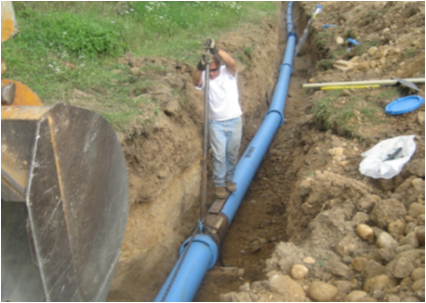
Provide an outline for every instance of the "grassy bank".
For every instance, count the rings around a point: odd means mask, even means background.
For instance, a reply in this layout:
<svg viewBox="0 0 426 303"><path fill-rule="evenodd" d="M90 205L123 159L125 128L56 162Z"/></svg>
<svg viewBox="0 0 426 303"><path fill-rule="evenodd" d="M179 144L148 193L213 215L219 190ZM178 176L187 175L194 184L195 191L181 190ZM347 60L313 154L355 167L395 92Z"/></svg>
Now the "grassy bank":
<svg viewBox="0 0 426 303"><path fill-rule="evenodd" d="M123 85L130 76L128 68L117 63L117 59L130 51L135 56L157 56L170 58L195 65L198 60L201 40L207 36L217 38L226 32L234 30L245 23L255 24L265 18L276 18L277 4L270 2L96 2L13 2L18 24L19 33L2 44L2 58L6 61L7 71L2 77L18 80L32 88L46 104L50 105L59 102L66 102L67 94L70 90L75 89L85 92L107 89L108 93L102 97L106 110L102 107L100 111L116 128L125 128L126 123L132 120L139 109L129 98L128 89ZM121 70L122 74L113 73L114 70Z"/></svg>

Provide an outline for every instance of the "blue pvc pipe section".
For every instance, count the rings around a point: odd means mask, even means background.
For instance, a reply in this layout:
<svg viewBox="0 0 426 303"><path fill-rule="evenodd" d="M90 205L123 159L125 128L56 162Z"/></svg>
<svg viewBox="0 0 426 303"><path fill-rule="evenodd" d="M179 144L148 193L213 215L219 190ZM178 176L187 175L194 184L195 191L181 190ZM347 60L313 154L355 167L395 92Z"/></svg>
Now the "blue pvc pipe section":
<svg viewBox="0 0 426 303"><path fill-rule="evenodd" d="M289 33L287 39L287 45L283 63L280 68L280 72L269 111L265 114L265 119L237 165L233 181L237 184L237 190L230 195L222 210L229 220L228 229L254 176L277 130L284 122L284 117L283 112L285 104L290 78L292 71L292 64L294 49L296 43L297 37L295 33Z"/></svg>
<svg viewBox="0 0 426 303"><path fill-rule="evenodd" d="M228 229L253 178L262 160L264 155L269 147L278 128L284 123L284 117L283 113L291 74L293 70L292 66L294 51L297 40L297 36L293 31L292 17L291 13L293 2L289 2L287 9L287 44L283 62L280 67L280 72L272 101L269 109L265 116L265 119L237 165L234 177L234 181L237 185L237 191L233 192L228 198L222 210L229 220ZM184 258L184 252L190 240L189 238L182 246L180 257L156 298L155 301L171 301L176 302L183 301L187 302L192 300L207 270L213 267L217 260L218 252L218 248L216 244L210 236L197 233ZM184 260L179 269L178 268L182 259Z"/></svg>
<svg viewBox="0 0 426 303"><path fill-rule="evenodd" d="M213 267L217 260L218 252L218 247L211 237L203 234L197 234L194 239L180 268L178 274L175 278L164 300L166 302L187 302L192 301L207 270ZM156 298L155 301L158 302L162 301L164 296L177 269L183 256L183 253L191 239L188 239L182 246L180 252L180 257Z"/></svg>

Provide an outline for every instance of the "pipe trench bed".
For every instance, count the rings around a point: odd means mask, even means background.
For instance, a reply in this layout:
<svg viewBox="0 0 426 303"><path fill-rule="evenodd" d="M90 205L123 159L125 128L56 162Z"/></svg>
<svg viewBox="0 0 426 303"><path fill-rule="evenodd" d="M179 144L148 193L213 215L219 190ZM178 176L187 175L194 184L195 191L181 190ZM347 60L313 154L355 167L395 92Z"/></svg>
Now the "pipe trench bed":
<svg viewBox="0 0 426 303"><path fill-rule="evenodd" d="M224 236L230 225L255 174L277 130L285 122L283 113L291 74L293 70L292 65L297 36L293 30L292 15L293 2L289 2L286 15L287 37L287 43L283 61L280 67L279 76L270 107L262 124L237 165L233 181L237 184L237 191L231 193L227 199L216 199L209 210L204 221L203 231L188 239L184 242L180 250L180 257L174 267L154 301L181 302L192 301L207 271L213 267L217 261L219 249Z"/></svg>

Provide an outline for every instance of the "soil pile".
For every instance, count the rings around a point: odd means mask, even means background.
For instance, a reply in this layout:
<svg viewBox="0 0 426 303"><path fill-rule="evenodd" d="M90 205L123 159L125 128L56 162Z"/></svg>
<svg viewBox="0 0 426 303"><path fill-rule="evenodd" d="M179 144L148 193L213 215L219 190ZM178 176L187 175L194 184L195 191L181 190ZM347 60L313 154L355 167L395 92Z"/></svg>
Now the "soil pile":
<svg viewBox="0 0 426 303"><path fill-rule="evenodd" d="M306 99L305 107L295 123L293 135L279 133L264 164L274 165L265 176L269 188L282 188L288 178L293 179L288 197L276 193L274 204L278 210L273 221L287 241L278 242L272 255L263 267L264 279L241 279L245 282L238 290L219 296L224 301L424 301L424 279L425 257L424 252L425 202L424 105L416 111L399 116L387 116L383 110L384 106L394 100L380 96L380 89L370 89L366 100L366 91L353 89L338 92L337 101L343 105L358 97L359 103L351 109L356 115L346 123L357 126L353 128L333 122L311 113L326 92L310 92ZM302 58L315 60L318 69L307 82L330 82L381 79L396 77L424 77L424 3L367 2L357 3L328 2L323 5L323 12L313 21L309 44L302 49ZM360 174L358 167L363 158L359 155L379 142L391 137L416 134L417 151L400 174L392 179L371 179ZM374 106L381 109L366 122L361 115L363 109L377 99ZM353 63L350 69L343 70L332 66L338 59ZM348 37L364 43L367 47L344 44ZM310 3L301 3L306 12L312 12L314 5ZM296 71L301 58L296 58L294 65ZM324 24L335 24L323 29ZM290 97L295 92L290 87ZM408 92L402 91L401 97ZM291 158L290 162L282 161Z"/></svg>

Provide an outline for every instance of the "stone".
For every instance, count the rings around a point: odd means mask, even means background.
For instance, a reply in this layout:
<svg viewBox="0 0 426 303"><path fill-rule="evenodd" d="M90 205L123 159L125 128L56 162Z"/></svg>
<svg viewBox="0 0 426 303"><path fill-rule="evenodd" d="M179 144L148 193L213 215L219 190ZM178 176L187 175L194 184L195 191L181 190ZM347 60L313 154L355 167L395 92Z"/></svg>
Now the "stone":
<svg viewBox="0 0 426 303"><path fill-rule="evenodd" d="M406 297L401 300L401 302L420 302L420 301L417 297L411 296L407 297Z"/></svg>
<svg viewBox="0 0 426 303"><path fill-rule="evenodd" d="M340 298L343 299L343 297L347 295L351 290L357 287L356 282L354 283L349 281L341 280L337 280L339 281L334 281L333 285L334 285L337 287L338 291L338 296L336 299L336 301L342 301L338 299Z"/></svg>
<svg viewBox="0 0 426 303"><path fill-rule="evenodd" d="M252 301L250 296L249 294L244 292L242 293L231 292L229 293L220 295L220 301L223 302L250 302Z"/></svg>
<svg viewBox="0 0 426 303"><path fill-rule="evenodd" d="M300 285L293 280L287 275L283 276L284 275L274 274L269 279L271 290L283 296L283 301L303 302L305 299L305 293Z"/></svg>
<svg viewBox="0 0 426 303"><path fill-rule="evenodd" d="M358 272L362 272L365 268L369 260L365 258L361 257L357 257L353 259L351 263L351 268L356 271Z"/></svg>
<svg viewBox="0 0 426 303"><path fill-rule="evenodd" d="M411 261L414 267L420 267L424 261L425 253L424 248L422 249L413 249L406 251L404 251L395 256L395 258L388 263L385 267L385 273L388 275L393 275L394 271L395 265L400 258L405 258Z"/></svg>
<svg viewBox="0 0 426 303"><path fill-rule="evenodd" d="M359 224L356 229L356 232L358 236L362 239L366 241L370 240L374 238L374 233L371 227L365 224Z"/></svg>
<svg viewBox="0 0 426 303"><path fill-rule="evenodd" d="M374 291L375 290L383 290L394 287L398 284L396 279L390 277L384 274L369 279L365 282L363 290L368 293L370 293Z"/></svg>
<svg viewBox="0 0 426 303"><path fill-rule="evenodd" d="M396 188L395 193L399 193L403 194L412 187L411 181L416 178L412 177L409 177L411 178L408 178L400 185ZM406 165L407 167L410 162L411 164L411 161Z"/></svg>
<svg viewBox="0 0 426 303"><path fill-rule="evenodd" d="M389 248L393 249L399 246L399 244L391 235L386 232L382 232L378 237L376 243L376 245L380 248Z"/></svg>
<svg viewBox="0 0 426 303"><path fill-rule="evenodd" d="M415 248L419 247L419 242L417 237L414 231L413 231L409 233L399 241L400 246L401 245L405 245L407 244L412 246Z"/></svg>
<svg viewBox="0 0 426 303"><path fill-rule="evenodd" d="M414 282L420 279L425 278L425 268L423 267L419 267L415 269L414 269L411 274L411 278L413 282Z"/></svg>
<svg viewBox="0 0 426 303"><path fill-rule="evenodd" d="M414 231L416 235L417 239L419 243L419 244L424 245L425 243L425 226L418 226L420 227L416 227Z"/></svg>
<svg viewBox="0 0 426 303"><path fill-rule="evenodd" d="M380 201L381 199L379 196L375 195L366 195L358 199L358 200L356 204L358 210L364 212L370 212L370 211L376 203Z"/></svg>
<svg viewBox="0 0 426 303"><path fill-rule="evenodd" d="M372 47L368 50L368 54L372 57L377 53L378 49L378 48L374 46Z"/></svg>
<svg viewBox="0 0 426 303"><path fill-rule="evenodd" d="M362 299L368 295L366 292L358 290L354 290L345 297L344 301L347 302L361 302L365 301Z"/></svg>
<svg viewBox="0 0 426 303"><path fill-rule="evenodd" d="M394 267L392 271L393 276L397 278L404 278L409 277L414 269L414 267L412 263L409 259L405 257L401 257L395 262Z"/></svg>
<svg viewBox="0 0 426 303"><path fill-rule="evenodd" d="M254 254L255 253L259 252L261 249L261 248L258 242L254 242L256 243L252 243L250 247L250 253Z"/></svg>
<svg viewBox="0 0 426 303"><path fill-rule="evenodd" d="M336 44L338 45L342 45L344 43L344 39L343 38L339 36L339 37L336 38Z"/></svg>
<svg viewBox="0 0 426 303"><path fill-rule="evenodd" d="M306 256L303 260L304 263L309 264L315 264L316 260L309 256L307 258Z"/></svg>
<svg viewBox="0 0 426 303"><path fill-rule="evenodd" d="M407 277L403 279L402 280L400 283L401 286L409 286L411 289L411 286L413 282L411 278L409 277Z"/></svg>
<svg viewBox="0 0 426 303"><path fill-rule="evenodd" d="M370 67L369 63L365 61L363 62L361 62L358 66L358 68L360 71L364 71L369 69Z"/></svg>
<svg viewBox="0 0 426 303"><path fill-rule="evenodd" d="M422 279L419 279L413 283L411 288L413 292L417 292L418 290L426 288L425 287L425 278L420 278Z"/></svg>
<svg viewBox="0 0 426 303"><path fill-rule="evenodd" d="M378 238L381 233L386 231L383 230L383 229L376 227L378 226L374 226L372 227L374 234L375 238Z"/></svg>
<svg viewBox="0 0 426 303"><path fill-rule="evenodd" d="M417 216L417 220L419 225L423 225L424 227L425 223L425 214L421 214Z"/></svg>
<svg viewBox="0 0 426 303"><path fill-rule="evenodd" d="M426 188L425 187L425 180L424 180L421 178L416 178L414 179L413 179L411 183L413 187L418 187L422 189ZM424 160L425 159L421 159L423 160L422 162L424 163L419 163L420 165L425 163ZM420 161L415 161L418 162ZM418 158L417 160L419 160Z"/></svg>
<svg viewBox="0 0 426 303"><path fill-rule="evenodd" d="M400 302L400 298L397 295L393 294L386 294L385 298L384 299L385 302Z"/></svg>
<svg viewBox="0 0 426 303"><path fill-rule="evenodd" d="M403 199L402 202L406 207L408 209L413 202L417 202L418 204L419 198L424 202L425 194L425 188L413 187L406 191Z"/></svg>
<svg viewBox="0 0 426 303"><path fill-rule="evenodd" d="M417 226L416 223L412 222L408 222L406 225L405 230L405 235L412 231L414 231Z"/></svg>
<svg viewBox="0 0 426 303"><path fill-rule="evenodd" d="M384 273L385 267L379 263L373 260L369 260L367 263L367 264L362 273L362 275L368 279L380 275Z"/></svg>
<svg viewBox="0 0 426 303"><path fill-rule="evenodd" d="M309 270L304 265L300 264L297 264L293 266L291 270L291 277L294 279L298 280L302 279L308 274Z"/></svg>
<svg viewBox="0 0 426 303"><path fill-rule="evenodd" d="M406 225L404 220L399 219L399 220L394 221L390 222L387 228L389 234L396 239L397 238L404 235L405 229L405 225Z"/></svg>
<svg viewBox="0 0 426 303"><path fill-rule="evenodd" d="M376 300L383 301L384 295L385 295L383 291L379 289L378 290L374 290L372 293L372 297L376 299Z"/></svg>
<svg viewBox="0 0 426 303"><path fill-rule="evenodd" d="M423 111L419 111L417 114L417 121L419 124L424 126L425 124L425 112Z"/></svg>
<svg viewBox="0 0 426 303"><path fill-rule="evenodd" d="M357 242L356 241L352 236L353 235L347 234L334 248L336 253L342 257L343 257L354 252L356 248L355 244L353 244Z"/></svg>
<svg viewBox="0 0 426 303"><path fill-rule="evenodd" d="M332 261L325 267L326 271L336 276L347 279L350 277L351 273L351 271L349 267L343 263L338 261Z"/></svg>
<svg viewBox="0 0 426 303"><path fill-rule="evenodd" d="M247 282L245 283L241 286L239 287L239 291L242 292L249 292L250 290L250 283Z"/></svg>
<svg viewBox="0 0 426 303"><path fill-rule="evenodd" d="M416 217L419 215L424 214L425 214L425 205L423 204L424 205L417 203L411 203L408 210L408 215L409 215L415 218Z"/></svg>
<svg viewBox="0 0 426 303"><path fill-rule="evenodd" d="M319 281L315 281L310 284L308 291L308 294L310 298L315 300L319 302L326 302L333 301L333 300L336 296L338 292L337 288L333 285Z"/></svg>
<svg viewBox="0 0 426 303"><path fill-rule="evenodd" d="M379 202L374 206L372 211L370 214L370 219L377 224L378 227L382 228L386 228L390 222L400 219L403 219L407 212L406 211L404 204L403 204L397 200L393 199L386 199Z"/></svg>
<svg viewBox="0 0 426 303"><path fill-rule="evenodd" d="M416 290L415 294L418 299L422 302L425 302L425 289L421 289L417 291Z"/></svg>
<svg viewBox="0 0 426 303"><path fill-rule="evenodd" d="M405 245L400 246L396 248L395 249L395 253L398 254L405 251L410 250L416 248L411 245L407 244Z"/></svg>
<svg viewBox="0 0 426 303"><path fill-rule="evenodd" d="M393 260L395 256L395 250L392 248L380 248L376 253L377 257L385 263L385 264Z"/></svg>

